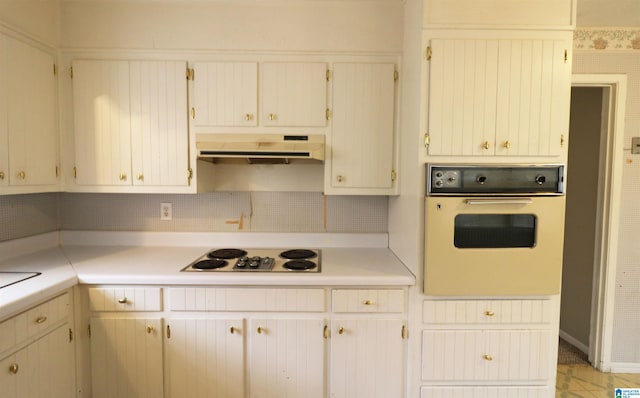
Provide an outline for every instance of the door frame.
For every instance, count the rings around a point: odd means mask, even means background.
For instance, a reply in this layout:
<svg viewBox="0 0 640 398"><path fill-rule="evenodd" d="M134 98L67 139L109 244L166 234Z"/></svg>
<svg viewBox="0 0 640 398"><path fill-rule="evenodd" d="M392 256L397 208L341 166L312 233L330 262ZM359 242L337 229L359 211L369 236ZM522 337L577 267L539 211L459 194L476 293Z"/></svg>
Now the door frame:
<svg viewBox="0 0 640 398"><path fill-rule="evenodd" d="M618 236L623 165L623 154L627 77L622 74L572 74L572 87L603 87L603 105L598 185L598 206L594 260L594 265L589 346L589 359L595 368L604 372L611 372L611 361L615 282L618 248Z"/></svg>

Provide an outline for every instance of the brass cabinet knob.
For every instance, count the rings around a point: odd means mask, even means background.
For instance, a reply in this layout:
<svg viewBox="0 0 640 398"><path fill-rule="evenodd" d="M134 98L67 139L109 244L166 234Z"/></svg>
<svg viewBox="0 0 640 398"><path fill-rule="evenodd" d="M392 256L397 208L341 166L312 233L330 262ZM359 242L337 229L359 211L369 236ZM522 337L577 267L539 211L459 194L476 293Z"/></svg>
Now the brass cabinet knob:
<svg viewBox="0 0 640 398"><path fill-rule="evenodd" d="M47 317L45 316L40 316L36 318L35 321L36 324L41 324L47 321Z"/></svg>
<svg viewBox="0 0 640 398"><path fill-rule="evenodd" d="M273 121L277 119L277 114L271 113L268 115L268 119L271 121Z"/></svg>
<svg viewBox="0 0 640 398"><path fill-rule="evenodd" d="M144 181L144 175L142 174L138 174L137 179L140 181Z"/></svg>
<svg viewBox="0 0 640 398"><path fill-rule="evenodd" d="M230 329L230 334L234 334L237 332L235 331L239 331L233 326L231 326Z"/></svg>
<svg viewBox="0 0 640 398"><path fill-rule="evenodd" d="M328 325L324 325L323 332L323 337L326 339L330 337L329 334L329 329Z"/></svg>
<svg viewBox="0 0 640 398"><path fill-rule="evenodd" d="M484 354L486 355L483 355L483 359L487 360L488 361L492 361L493 359L494 358L490 355L488 354Z"/></svg>
<svg viewBox="0 0 640 398"><path fill-rule="evenodd" d="M148 334L152 334L155 330L154 326L148 325L146 326L146 330Z"/></svg>
<svg viewBox="0 0 640 398"><path fill-rule="evenodd" d="M344 327L339 327L338 332L339 335L341 335L345 333L345 331Z"/></svg>
<svg viewBox="0 0 640 398"><path fill-rule="evenodd" d="M119 175L119 179L122 181L126 181L127 177L128 176L124 173L122 173Z"/></svg>
<svg viewBox="0 0 640 398"><path fill-rule="evenodd" d="M127 297L123 297L123 298L118 299L118 303L123 304L127 303L128 301Z"/></svg>
<svg viewBox="0 0 640 398"><path fill-rule="evenodd" d="M16 363L12 363L9 367L9 372L13 374L17 374L19 370L19 365Z"/></svg>
<svg viewBox="0 0 640 398"><path fill-rule="evenodd" d="M258 326L257 331L258 334L263 334L261 333L265 332L267 331L263 328L264 327Z"/></svg>
<svg viewBox="0 0 640 398"><path fill-rule="evenodd" d="M344 182L346 178L344 176L340 175L339 174L336 178L337 182L341 183Z"/></svg>
<svg viewBox="0 0 640 398"><path fill-rule="evenodd" d="M24 180L26 177L26 173L24 171L20 171L18 174L18 176L19 178Z"/></svg>
<svg viewBox="0 0 640 398"><path fill-rule="evenodd" d="M249 113L245 114L245 117L244 117L246 121L252 121L254 117L253 114L250 114ZM272 120L271 118L270 120Z"/></svg>
<svg viewBox="0 0 640 398"><path fill-rule="evenodd" d="M5 178L5 173L0 171L0 180L4 180Z"/></svg>
<svg viewBox="0 0 640 398"><path fill-rule="evenodd" d="M368 306L373 304L374 303L370 300L365 300L363 303L363 304Z"/></svg>
<svg viewBox="0 0 640 398"><path fill-rule="evenodd" d="M485 141L483 142L481 147L486 150L487 150L491 147L490 146L488 141Z"/></svg>
<svg viewBox="0 0 640 398"><path fill-rule="evenodd" d="M491 317L495 315L494 311L488 310L486 312L485 310L485 315Z"/></svg>
<svg viewBox="0 0 640 398"><path fill-rule="evenodd" d="M508 140L504 142L503 147L508 150L509 149L511 148L511 144L509 140Z"/></svg>

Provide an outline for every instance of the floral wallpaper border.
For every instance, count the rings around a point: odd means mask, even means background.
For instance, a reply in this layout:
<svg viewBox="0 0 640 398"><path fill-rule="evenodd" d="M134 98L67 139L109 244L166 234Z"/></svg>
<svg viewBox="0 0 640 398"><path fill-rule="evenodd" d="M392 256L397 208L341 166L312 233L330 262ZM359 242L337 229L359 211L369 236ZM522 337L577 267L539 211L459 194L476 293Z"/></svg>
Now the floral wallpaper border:
<svg viewBox="0 0 640 398"><path fill-rule="evenodd" d="M640 51L640 29L636 27L632 28L618 27L609 27L599 28L595 27L593 28L579 28L574 31L574 49L579 50L599 50L597 51L613 50Z"/></svg>

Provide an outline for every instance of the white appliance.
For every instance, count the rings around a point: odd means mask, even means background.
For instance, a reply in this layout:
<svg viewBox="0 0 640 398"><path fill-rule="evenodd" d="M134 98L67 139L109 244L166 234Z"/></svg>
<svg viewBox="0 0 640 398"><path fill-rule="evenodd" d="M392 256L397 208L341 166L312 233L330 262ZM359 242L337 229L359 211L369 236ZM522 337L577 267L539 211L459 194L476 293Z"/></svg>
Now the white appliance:
<svg viewBox="0 0 640 398"><path fill-rule="evenodd" d="M426 295L471 296L495 296L559 294L561 285L565 202L564 189L564 167L559 165L520 166L508 165L429 165L427 169L424 290Z"/></svg>

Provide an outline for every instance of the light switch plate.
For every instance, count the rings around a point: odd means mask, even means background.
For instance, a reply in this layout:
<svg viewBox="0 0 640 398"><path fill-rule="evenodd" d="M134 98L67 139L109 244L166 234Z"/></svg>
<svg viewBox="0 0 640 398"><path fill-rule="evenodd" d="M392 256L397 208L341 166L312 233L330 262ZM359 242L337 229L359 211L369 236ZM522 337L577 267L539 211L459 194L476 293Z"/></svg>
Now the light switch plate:
<svg viewBox="0 0 640 398"><path fill-rule="evenodd" d="M632 144L631 153L634 154L640 154L640 137L632 137Z"/></svg>

